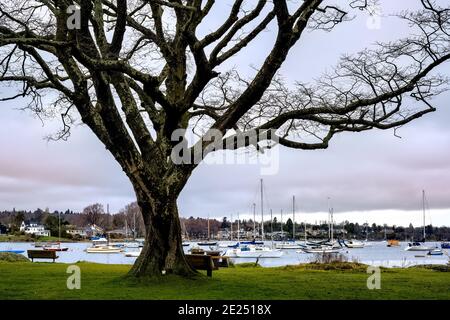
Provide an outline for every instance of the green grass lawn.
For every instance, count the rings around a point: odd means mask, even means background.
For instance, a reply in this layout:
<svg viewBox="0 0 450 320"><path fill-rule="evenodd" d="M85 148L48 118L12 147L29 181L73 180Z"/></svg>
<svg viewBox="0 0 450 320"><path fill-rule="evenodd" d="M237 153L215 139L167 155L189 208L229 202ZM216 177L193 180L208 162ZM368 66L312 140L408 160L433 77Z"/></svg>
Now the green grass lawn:
<svg viewBox="0 0 450 320"><path fill-rule="evenodd" d="M77 263L81 270L81 290L69 290L66 286L68 264L52 263L0 262L0 299L225 299L229 300L250 299L450 299L450 273L422 268L400 269L383 269L381 275L381 290L368 290L366 284L368 275L363 267L350 270L315 270L306 266L270 268L241 267L225 268L214 272L212 279L202 275L190 280L171 275L157 280L125 278L130 265L107 265L88 263Z"/></svg>

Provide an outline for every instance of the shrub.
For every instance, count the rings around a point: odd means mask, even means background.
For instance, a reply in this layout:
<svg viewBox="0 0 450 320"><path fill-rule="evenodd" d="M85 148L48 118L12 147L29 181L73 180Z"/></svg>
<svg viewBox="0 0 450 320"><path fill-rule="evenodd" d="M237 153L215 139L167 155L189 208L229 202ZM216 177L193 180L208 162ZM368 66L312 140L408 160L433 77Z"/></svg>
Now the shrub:
<svg viewBox="0 0 450 320"><path fill-rule="evenodd" d="M20 254L5 252L0 252L0 261L9 262L31 262L26 257Z"/></svg>

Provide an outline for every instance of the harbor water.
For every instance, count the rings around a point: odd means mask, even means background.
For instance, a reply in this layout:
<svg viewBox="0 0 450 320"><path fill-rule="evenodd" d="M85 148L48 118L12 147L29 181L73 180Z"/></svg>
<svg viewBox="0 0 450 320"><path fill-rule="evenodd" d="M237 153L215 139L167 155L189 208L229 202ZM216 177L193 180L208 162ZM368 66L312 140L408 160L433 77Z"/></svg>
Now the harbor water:
<svg viewBox="0 0 450 320"><path fill-rule="evenodd" d="M386 242L369 242L367 247L355 249L343 248L342 253L348 261L362 263L375 266L392 267L399 267L404 268L417 265L430 264L446 264L450 261L448 255L438 256L428 256L427 252L409 251L404 251L407 247L407 243L401 242L399 247L387 247ZM126 248L125 252L113 254L97 253L88 253L84 250L93 244L86 242L81 242L77 243L65 243L60 245L69 248L68 251L61 252L57 252L58 257L57 262L62 263L75 263L81 261L92 262L106 264L133 264L136 258L124 256L126 252L138 250L134 248ZM312 262L315 258L314 254L298 253L297 250L283 250L283 255L279 258L263 258L259 259L259 265L266 267L273 267L298 264ZM21 243L4 242L0 244L0 251L7 250L24 250L23 256L26 256L26 251L38 249L31 242ZM235 258L230 259L235 263L255 262L257 258ZM197 242L192 242L189 247L184 247L186 253L192 248L197 246ZM440 247L440 243L426 243L425 245L429 247ZM209 247L201 247L204 249L221 250L226 251L226 248ZM266 246L271 246L272 242L266 242ZM449 255L449 250L442 250ZM236 242L229 242L230 245ZM222 242L223 245L228 242Z"/></svg>

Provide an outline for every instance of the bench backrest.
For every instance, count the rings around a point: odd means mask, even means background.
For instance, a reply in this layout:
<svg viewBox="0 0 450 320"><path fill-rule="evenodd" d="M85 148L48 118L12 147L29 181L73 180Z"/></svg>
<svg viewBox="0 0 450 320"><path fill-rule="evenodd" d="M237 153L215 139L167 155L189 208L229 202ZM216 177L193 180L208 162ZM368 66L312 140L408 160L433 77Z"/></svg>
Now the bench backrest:
<svg viewBox="0 0 450 320"><path fill-rule="evenodd" d="M194 269L203 270L210 270L214 269L214 264L211 256L207 255L193 254L189 254L191 255L186 255L186 258L188 262Z"/></svg>
<svg viewBox="0 0 450 320"><path fill-rule="evenodd" d="M43 258L56 259L56 252L54 251L36 250L28 250L27 253L29 258Z"/></svg>

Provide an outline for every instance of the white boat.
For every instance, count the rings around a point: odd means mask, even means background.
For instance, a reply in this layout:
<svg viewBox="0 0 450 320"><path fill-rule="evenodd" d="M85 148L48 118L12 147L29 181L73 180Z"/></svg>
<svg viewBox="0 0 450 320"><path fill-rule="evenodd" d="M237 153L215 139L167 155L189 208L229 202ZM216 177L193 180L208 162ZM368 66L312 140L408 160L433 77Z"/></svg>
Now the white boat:
<svg viewBox="0 0 450 320"><path fill-rule="evenodd" d="M267 247L255 246L248 246L246 245L235 249L231 249L226 252L225 255L230 257L243 258L280 258L283 254L282 250L276 249L272 249Z"/></svg>
<svg viewBox="0 0 450 320"><path fill-rule="evenodd" d="M364 242L360 241L352 240L348 240L350 241L343 241L344 246L348 248L364 248L366 244Z"/></svg>
<svg viewBox="0 0 450 320"><path fill-rule="evenodd" d="M68 251L68 247L61 247L61 245L59 244L55 245L53 245L47 246L45 245L42 247L44 251L55 251L59 252L64 251Z"/></svg>
<svg viewBox="0 0 450 320"><path fill-rule="evenodd" d="M94 237L96 238L92 238L92 240L91 240L94 246L98 245L102 245L105 244L105 246L108 242L108 240L106 238L102 237Z"/></svg>
<svg viewBox="0 0 450 320"><path fill-rule="evenodd" d="M127 248L139 248L140 246L141 245L137 242L128 242L124 243L124 246Z"/></svg>
<svg viewBox="0 0 450 320"><path fill-rule="evenodd" d="M414 243L409 243L407 248L404 250L409 251L429 251L434 250L434 248L428 247L417 242L412 242Z"/></svg>
<svg viewBox="0 0 450 320"><path fill-rule="evenodd" d="M290 250L291 249L300 249L304 248L304 245L297 243L293 241L286 241L284 242L280 242L275 244L275 248L278 249Z"/></svg>
<svg viewBox="0 0 450 320"><path fill-rule="evenodd" d="M435 249L435 248L425 246L418 242L411 242L413 243L408 243L408 247L404 250L409 251L431 251ZM426 207L425 209L426 198L425 191L422 192L423 220L423 243L425 243L426 237L426 223L425 219Z"/></svg>
<svg viewBox="0 0 450 320"><path fill-rule="evenodd" d="M297 251L297 253L323 253L321 254L328 253L337 253L341 252L342 248L325 247L324 245L324 247L310 248L304 248L301 250Z"/></svg>
<svg viewBox="0 0 450 320"><path fill-rule="evenodd" d="M440 256L444 254L442 250L438 248L431 250L427 253L427 255L436 256Z"/></svg>
<svg viewBox="0 0 450 320"><path fill-rule="evenodd" d="M85 251L88 253L102 253L109 254L116 253L120 253L124 251L124 249L111 246L92 246L94 247L87 248Z"/></svg>
<svg viewBox="0 0 450 320"><path fill-rule="evenodd" d="M137 251L135 251L125 252L125 256L128 257L139 257L140 253L141 255L141 250Z"/></svg>

